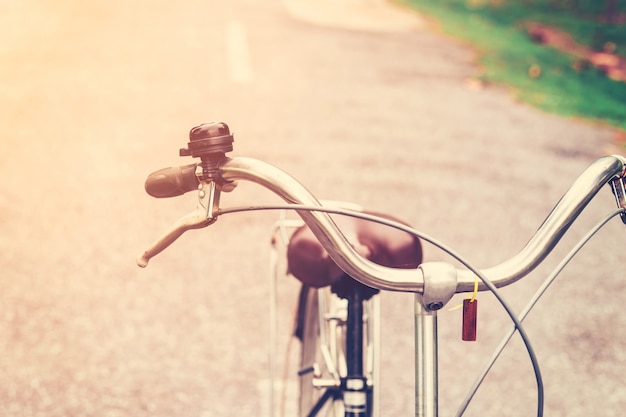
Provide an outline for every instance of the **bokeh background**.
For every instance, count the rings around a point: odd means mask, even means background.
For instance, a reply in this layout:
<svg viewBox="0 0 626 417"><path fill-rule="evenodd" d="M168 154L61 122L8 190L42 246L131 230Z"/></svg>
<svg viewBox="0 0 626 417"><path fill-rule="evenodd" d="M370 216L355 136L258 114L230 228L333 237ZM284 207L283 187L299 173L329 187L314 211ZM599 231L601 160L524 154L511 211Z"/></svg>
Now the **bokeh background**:
<svg viewBox="0 0 626 417"><path fill-rule="evenodd" d="M615 144L616 128L545 113L516 100L505 87L472 83L479 71L472 47L444 35L423 15L382 2L291 0L73 1L25 0L18 2L0 1L0 243L0 416L202 416L268 415L267 327L269 232L277 213L228 215L206 230L190 232L143 270L136 267L135 259L171 222L195 208L194 195L159 201L144 194L143 180L154 169L191 162L177 156L192 126L212 120L228 122L235 135L235 155L259 158L289 171L320 198L352 201L374 210L391 213L451 245L480 267L503 261L523 246L571 183L596 158L622 150ZM546 416L617 415L626 403L623 384L625 329L622 251L625 227L617 220L606 227L572 264L526 322L543 369L546 386ZM460 342L460 312L440 313L441 415L452 415L477 372L510 323L489 294L480 295L478 343ZM407 294L383 295L383 414L389 417L413 413L413 298ZM535 415L536 390L527 355L516 337L465 415ZM297 356L297 344L287 353L299 283L285 276L279 287L279 356ZM563 255L615 202L606 188L559 246L555 255ZM503 292L518 312L559 258L554 256L530 278ZM277 201L271 194L245 183L223 198L223 206ZM432 248L425 249L428 260L443 258Z"/></svg>

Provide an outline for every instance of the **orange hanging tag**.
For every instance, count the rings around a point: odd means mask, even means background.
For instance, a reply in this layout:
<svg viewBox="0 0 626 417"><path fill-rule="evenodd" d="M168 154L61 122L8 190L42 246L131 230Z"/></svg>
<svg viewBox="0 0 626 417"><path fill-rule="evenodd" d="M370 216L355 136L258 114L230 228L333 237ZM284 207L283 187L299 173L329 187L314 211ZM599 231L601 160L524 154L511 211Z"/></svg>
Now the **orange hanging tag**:
<svg viewBox="0 0 626 417"><path fill-rule="evenodd" d="M463 299L463 315L462 338L463 341L476 341L477 323L477 310L478 302L476 298Z"/></svg>
<svg viewBox="0 0 626 417"><path fill-rule="evenodd" d="M463 300L463 303L456 306L449 310L452 311L462 308L463 312L462 339L464 341L476 341L477 319L477 311L478 303L477 298L479 287L479 281L478 276L475 276L474 286L474 290L471 297Z"/></svg>

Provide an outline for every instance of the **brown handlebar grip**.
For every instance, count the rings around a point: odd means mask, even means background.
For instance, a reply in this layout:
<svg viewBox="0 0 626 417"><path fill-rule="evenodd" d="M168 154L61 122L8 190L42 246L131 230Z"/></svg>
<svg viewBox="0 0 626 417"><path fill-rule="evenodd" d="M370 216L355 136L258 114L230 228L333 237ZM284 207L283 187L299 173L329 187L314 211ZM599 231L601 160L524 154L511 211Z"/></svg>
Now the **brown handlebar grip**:
<svg viewBox="0 0 626 417"><path fill-rule="evenodd" d="M145 189L148 194L154 197L159 198L173 197L178 196L190 191L196 190L199 184L195 174L197 164L184 165L186 166L164 168L149 175L145 183Z"/></svg>

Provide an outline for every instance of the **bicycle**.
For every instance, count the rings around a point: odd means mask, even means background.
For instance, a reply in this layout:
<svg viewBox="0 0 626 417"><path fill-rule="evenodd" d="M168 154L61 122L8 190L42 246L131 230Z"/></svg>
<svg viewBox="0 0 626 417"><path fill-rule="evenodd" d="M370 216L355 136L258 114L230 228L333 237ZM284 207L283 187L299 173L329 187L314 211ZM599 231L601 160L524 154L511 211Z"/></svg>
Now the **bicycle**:
<svg viewBox="0 0 626 417"><path fill-rule="evenodd" d="M587 241L608 221L617 216L626 224L626 158L619 156L602 157L584 171L560 200L527 244L512 258L489 269L479 270L441 242L391 217L348 207L321 204L307 189L288 174L273 166L255 159L225 156L233 150L233 137L225 123L208 123L192 129L187 147L179 155L200 158L200 162L156 171L146 180L146 192L155 197L173 197L197 189L198 202L195 210L180 219L138 259L138 265L145 267L150 259L165 249L186 231L205 227L214 223L220 215L257 210L294 210L306 226L292 225L296 229L288 240L287 255L292 274L302 281L298 334L303 344L302 354L300 415L316 416L325 408L349 417L369 417L378 415L376 408L377 366L376 362L377 328L376 296L380 290L414 293L415 299L415 380L416 416L438 416L438 369L437 314L458 292L472 295L464 301L464 338L471 340L475 336L476 292L490 290L506 311L514 325L484 368L457 413L461 416L489 370L515 332L520 335L527 349L537 382L537 416L543 416L543 381L535 352L521 322L559 273ZM601 220L560 263L518 317L497 290L524 278L542 262L601 188L608 184L619 207ZM225 208L220 207L220 192L232 192L238 181L248 181L261 185L281 197L287 204ZM428 242L449 254L461 267L448 262L422 262L421 242ZM346 220L337 216L345 216L356 220ZM278 228L284 232L283 222Z"/></svg>

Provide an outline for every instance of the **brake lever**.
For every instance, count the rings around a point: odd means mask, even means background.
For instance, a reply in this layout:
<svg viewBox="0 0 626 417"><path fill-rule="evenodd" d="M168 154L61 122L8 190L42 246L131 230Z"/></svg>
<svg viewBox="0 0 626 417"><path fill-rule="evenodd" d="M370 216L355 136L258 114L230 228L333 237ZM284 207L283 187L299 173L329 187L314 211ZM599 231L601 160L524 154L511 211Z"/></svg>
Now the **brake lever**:
<svg viewBox="0 0 626 417"><path fill-rule="evenodd" d="M219 211L219 200L222 190L222 186L215 181L200 181L198 189L198 201L195 210L187 215L179 219L158 239L141 255L137 259L137 265L143 268L147 266L150 259L164 250L177 240L182 234L189 230L204 228L216 222Z"/></svg>
<svg viewBox="0 0 626 417"><path fill-rule="evenodd" d="M618 208L626 209L626 188L624 176L619 176L612 180L610 185L613 193L615 197ZM623 223L626 224L626 212L621 212L620 216Z"/></svg>

